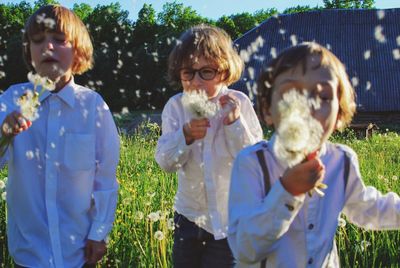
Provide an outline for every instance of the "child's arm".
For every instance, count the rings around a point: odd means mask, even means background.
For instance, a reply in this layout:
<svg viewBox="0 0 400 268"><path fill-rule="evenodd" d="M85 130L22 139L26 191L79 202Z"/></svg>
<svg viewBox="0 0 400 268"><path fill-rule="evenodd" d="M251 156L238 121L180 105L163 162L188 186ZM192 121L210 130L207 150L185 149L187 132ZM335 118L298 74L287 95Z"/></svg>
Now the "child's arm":
<svg viewBox="0 0 400 268"><path fill-rule="evenodd" d="M101 98L99 95L96 106L96 155L96 168L93 189L93 194L94 204L92 210L93 211L92 224L88 236L88 240L101 241L105 240L112 227L117 202L118 192L118 183L116 179L116 173L119 157L119 138L117 130L111 114L108 107Z"/></svg>
<svg viewBox="0 0 400 268"><path fill-rule="evenodd" d="M375 188L371 186L365 186L361 178L357 156L352 150L351 153L351 160L348 184L346 190L346 199L343 211L350 221L359 226L369 229L375 230L400 229L400 199L397 193L391 192L384 195Z"/></svg>
<svg viewBox="0 0 400 268"><path fill-rule="evenodd" d="M181 166L185 164L189 157L190 149L194 145L193 142L188 144L187 145L184 130L187 126L183 126L179 121L179 103L174 99L170 99L165 106L162 115L162 134L158 141L155 155L155 159L162 169L168 172L174 172Z"/></svg>
<svg viewBox="0 0 400 268"><path fill-rule="evenodd" d="M287 172L282 179L273 184L267 196L266 197L263 188L263 175L256 157L254 151L249 153L247 148L239 154L234 163L232 173L232 177L229 200L229 217L228 240L231 248L236 259L242 262L248 263L252 263L260 261L270 253L277 246L276 242L286 233L303 204L306 192L314 186L312 185L302 188L303 194L295 196L288 192L282 184L282 181L297 181L298 184L311 179L316 182L319 178L315 178L318 168L318 160L313 160L297 165Z"/></svg>
<svg viewBox="0 0 400 268"><path fill-rule="evenodd" d="M263 137L262 129L257 116L251 103L247 96L240 92L236 91L232 91L220 98L221 107L228 105L232 106L232 110L227 115L224 120L224 130L228 149L234 158L240 150L249 145L254 144L262 139Z"/></svg>

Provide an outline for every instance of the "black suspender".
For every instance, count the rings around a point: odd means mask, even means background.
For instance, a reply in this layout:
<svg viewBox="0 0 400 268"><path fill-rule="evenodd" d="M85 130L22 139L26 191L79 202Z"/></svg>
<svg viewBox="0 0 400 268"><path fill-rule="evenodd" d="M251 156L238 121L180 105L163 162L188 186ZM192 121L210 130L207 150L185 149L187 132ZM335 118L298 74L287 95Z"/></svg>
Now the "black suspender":
<svg viewBox="0 0 400 268"><path fill-rule="evenodd" d="M264 185L265 195L267 195L271 187L270 182L269 172L268 169L265 159L264 155L264 151L261 149L256 151L257 157L263 172L264 181ZM267 259L265 258L261 261L260 266L260 268L266 268L266 263Z"/></svg>
<svg viewBox="0 0 400 268"><path fill-rule="evenodd" d="M264 181L264 185L265 195L269 193L271 186L267 162L265 161L264 150L262 149L256 151L257 157L260 165L262 169ZM344 152L344 174L343 178L344 182L344 192L346 192L347 184L349 175L350 167L350 159L346 152L345 154ZM261 262L260 264L260 268L266 268L266 264L267 260L265 257Z"/></svg>

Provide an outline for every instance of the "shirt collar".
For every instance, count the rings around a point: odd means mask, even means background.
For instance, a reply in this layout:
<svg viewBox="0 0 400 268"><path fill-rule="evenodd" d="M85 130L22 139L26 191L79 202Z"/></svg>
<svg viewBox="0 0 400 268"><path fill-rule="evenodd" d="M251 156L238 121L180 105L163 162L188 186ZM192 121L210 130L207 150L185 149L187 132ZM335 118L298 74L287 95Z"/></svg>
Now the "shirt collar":
<svg viewBox="0 0 400 268"><path fill-rule="evenodd" d="M46 90L41 94L40 98L40 102L42 102L47 98L52 95L57 96L62 100L69 106L72 108L73 106L74 108L75 101L75 97L74 90L76 87L73 76L70 81L58 92L57 93L53 93L50 91Z"/></svg>

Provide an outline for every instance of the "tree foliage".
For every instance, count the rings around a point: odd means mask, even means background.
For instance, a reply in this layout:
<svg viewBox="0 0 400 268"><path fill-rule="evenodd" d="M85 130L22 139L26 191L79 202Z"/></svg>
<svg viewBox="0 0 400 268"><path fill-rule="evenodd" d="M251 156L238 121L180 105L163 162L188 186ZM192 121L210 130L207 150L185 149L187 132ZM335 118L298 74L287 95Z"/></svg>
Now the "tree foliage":
<svg viewBox="0 0 400 268"><path fill-rule="evenodd" d="M193 9L181 3L171 2L164 4L161 11L157 13L151 4L144 4L140 10L136 21L129 21L128 12L122 9L120 4L118 2L105 5L98 5L94 7L84 3L74 4L72 9L83 21L87 26L93 40L95 64L93 69L75 78L77 82L99 92L104 98L115 113L125 109L131 110L146 109L161 109L168 98L180 89L170 87L166 79L167 57L180 34L189 27L202 23L216 25L224 29L235 39L272 16L278 15L278 11L274 8L259 10L253 13L244 12L231 15L224 15L215 21L201 16ZM2 30L0 34L0 89L4 90L12 84L26 81L27 70L22 59L22 30L27 19L36 9L43 5L59 3L54 0L38 0L32 5L26 1L17 3L0 4L0 26ZM324 0L325 8L370 8L374 6L374 1ZM298 6L284 10L284 13L306 12L320 7Z"/></svg>

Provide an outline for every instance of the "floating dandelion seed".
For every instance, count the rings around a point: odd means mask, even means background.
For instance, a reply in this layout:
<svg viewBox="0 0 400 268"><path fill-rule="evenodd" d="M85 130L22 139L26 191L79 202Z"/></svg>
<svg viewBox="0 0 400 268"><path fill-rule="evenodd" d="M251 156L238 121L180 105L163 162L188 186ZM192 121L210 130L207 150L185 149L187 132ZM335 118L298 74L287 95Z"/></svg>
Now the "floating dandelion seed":
<svg viewBox="0 0 400 268"><path fill-rule="evenodd" d="M272 58L276 58L277 56L277 52L275 47L271 47L270 54L272 57Z"/></svg>
<svg viewBox="0 0 400 268"><path fill-rule="evenodd" d="M297 37L296 35L291 35L290 38L292 45L292 46L296 46L298 44Z"/></svg>
<svg viewBox="0 0 400 268"><path fill-rule="evenodd" d="M203 90L193 90L188 92L186 91L183 92L181 100L184 108L195 118L210 118L214 116L218 112L219 108L218 104L212 102L208 100L207 93Z"/></svg>
<svg viewBox="0 0 400 268"><path fill-rule="evenodd" d="M369 91L371 89L372 85L370 81L367 81L366 84L366 90Z"/></svg>
<svg viewBox="0 0 400 268"><path fill-rule="evenodd" d="M353 86L353 87L357 87L359 83L359 81L357 77L353 77L351 78L351 82Z"/></svg>
<svg viewBox="0 0 400 268"><path fill-rule="evenodd" d="M380 20L384 18L385 16L385 11L383 10L378 10L377 13L378 19Z"/></svg>
<svg viewBox="0 0 400 268"><path fill-rule="evenodd" d="M387 42L386 41L386 39L383 33L383 27L380 25L379 25L375 27L374 35L376 40L380 42L381 43Z"/></svg>
<svg viewBox="0 0 400 268"><path fill-rule="evenodd" d="M397 36L396 39L397 46L400 46L400 36Z"/></svg>
<svg viewBox="0 0 400 268"><path fill-rule="evenodd" d="M370 50L366 50L364 53L364 59L367 60L369 59L371 55L371 51Z"/></svg>
<svg viewBox="0 0 400 268"><path fill-rule="evenodd" d="M400 58L400 50L399 49L395 49L391 52L393 53L393 57L395 60L399 60Z"/></svg>

